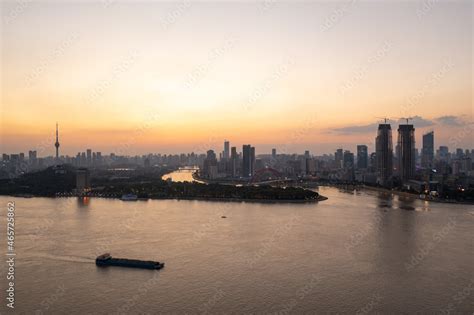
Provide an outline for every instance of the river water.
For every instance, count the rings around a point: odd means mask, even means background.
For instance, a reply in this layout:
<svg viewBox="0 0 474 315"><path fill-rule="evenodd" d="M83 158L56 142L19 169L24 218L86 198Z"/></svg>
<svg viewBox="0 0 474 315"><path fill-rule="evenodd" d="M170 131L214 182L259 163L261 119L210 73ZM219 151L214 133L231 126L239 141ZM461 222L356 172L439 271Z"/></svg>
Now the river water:
<svg viewBox="0 0 474 315"><path fill-rule="evenodd" d="M29 314L33 312L95 314L118 313L268 313L273 312L290 313L357 313L395 313L432 312L470 313L474 311L474 242L474 206L431 203L369 191L349 192L322 186L319 192L330 199L316 204L279 204L162 200L127 202L113 199L41 198L24 199L0 196L2 226L5 226L7 201L15 200L16 228L15 312ZM94 257L109 251L113 256L164 261L166 265L161 271L138 270L114 267L99 268L94 265ZM7 281L5 263L0 280L4 297ZM1 312L6 310L6 300L2 299Z"/></svg>

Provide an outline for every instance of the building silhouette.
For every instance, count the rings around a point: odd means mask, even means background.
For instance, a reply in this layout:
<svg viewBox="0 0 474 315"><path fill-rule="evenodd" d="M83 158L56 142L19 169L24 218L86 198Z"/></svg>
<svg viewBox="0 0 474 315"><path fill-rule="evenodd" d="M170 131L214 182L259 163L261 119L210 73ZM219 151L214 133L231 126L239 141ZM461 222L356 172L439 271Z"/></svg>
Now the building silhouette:
<svg viewBox="0 0 474 315"><path fill-rule="evenodd" d="M342 168L343 166L343 149L341 148L342 149L337 149L335 153L335 164L336 168Z"/></svg>
<svg viewBox="0 0 474 315"><path fill-rule="evenodd" d="M360 169L367 169L368 167L368 147L365 145L357 145L357 168Z"/></svg>
<svg viewBox="0 0 474 315"><path fill-rule="evenodd" d="M399 125L398 134L398 144L399 148L398 165L398 169L400 178L402 182L404 182L414 178L415 172L415 130L413 124L405 124Z"/></svg>
<svg viewBox="0 0 474 315"><path fill-rule="evenodd" d="M255 169L255 147L253 147L249 144L247 145L243 145L242 156L242 176L245 177L252 177L254 173Z"/></svg>
<svg viewBox="0 0 474 315"><path fill-rule="evenodd" d="M393 172L393 153L392 134L391 125L386 123L382 124L379 124L378 131L376 139L376 159L377 181L380 185L385 186L391 186L391 179Z"/></svg>
<svg viewBox="0 0 474 315"><path fill-rule="evenodd" d="M432 131L423 135L422 142L422 166L425 168L431 168L433 164L434 154L434 132Z"/></svg>
<svg viewBox="0 0 474 315"><path fill-rule="evenodd" d="M226 161L227 160L230 158L230 152L229 147L230 149L230 145L229 141L226 140L224 143L224 148L223 157Z"/></svg>
<svg viewBox="0 0 474 315"><path fill-rule="evenodd" d="M236 147L232 147L231 150L230 163L231 161L231 173L232 177L236 177L238 172L237 173L238 161L239 157L238 156Z"/></svg>

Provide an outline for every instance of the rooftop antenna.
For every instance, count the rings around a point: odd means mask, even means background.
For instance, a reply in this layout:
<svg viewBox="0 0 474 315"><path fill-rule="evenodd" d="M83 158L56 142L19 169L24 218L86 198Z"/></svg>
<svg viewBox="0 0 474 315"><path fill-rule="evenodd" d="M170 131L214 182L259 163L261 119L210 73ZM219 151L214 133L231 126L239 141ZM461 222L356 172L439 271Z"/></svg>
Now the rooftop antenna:
<svg viewBox="0 0 474 315"><path fill-rule="evenodd" d="M409 124L409 120L413 120L413 117L401 117L398 119L405 120L406 120L406 124L408 125Z"/></svg>
<svg viewBox="0 0 474 315"><path fill-rule="evenodd" d="M385 124L387 124L387 121L391 120L387 117L375 117L378 119L383 119Z"/></svg>

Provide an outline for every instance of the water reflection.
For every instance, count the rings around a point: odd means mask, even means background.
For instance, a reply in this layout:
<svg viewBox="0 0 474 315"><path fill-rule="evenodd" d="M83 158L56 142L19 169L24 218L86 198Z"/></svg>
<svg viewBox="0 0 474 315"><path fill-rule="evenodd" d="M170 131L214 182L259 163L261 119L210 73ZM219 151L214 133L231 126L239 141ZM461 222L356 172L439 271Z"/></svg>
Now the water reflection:
<svg viewBox="0 0 474 315"><path fill-rule="evenodd" d="M82 196L84 197L78 197L77 199L77 203L79 208L87 208L90 204L91 198L86 196Z"/></svg>
<svg viewBox="0 0 474 315"><path fill-rule="evenodd" d="M398 196L398 208L404 210L410 211L414 211L416 209L415 204L416 200L414 198L410 197L402 196Z"/></svg>
<svg viewBox="0 0 474 315"><path fill-rule="evenodd" d="M382 192L377 195L377 199L378 203L377 202L377 207L384 210L385 211L387 211L386 207L387 208L392 208L393 202L393 198L392 194Z"/></svg>

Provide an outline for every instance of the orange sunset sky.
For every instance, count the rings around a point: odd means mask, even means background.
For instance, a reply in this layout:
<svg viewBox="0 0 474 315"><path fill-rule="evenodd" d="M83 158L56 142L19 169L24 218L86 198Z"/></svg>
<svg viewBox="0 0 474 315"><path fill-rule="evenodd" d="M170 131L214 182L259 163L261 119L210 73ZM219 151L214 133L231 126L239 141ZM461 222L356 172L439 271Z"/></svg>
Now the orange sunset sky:
<svg viewBox="0 0 474 315"><path fill-rule="evenodd" d="M423 131L435 130L435 146L444 145L473 149L472 12L472 1L396 1L274 2L270 1L210 2L177 1L169 2L72 1L26 2L2 1L1 52L1 106L0 153L12 153L38 149L41 156L54 154L54 131L56 120L60 126L60 153L73 155L88 148L108 154L121 146L129 146L130 154L157 153L203 152L210 148L221 151L224 138L239 147L245 142L255 145L258 153L267 153L272 147L289 152L331 153L340 146L354 151L356 144L366 144L373 148L377 122L388 116L395 131L400 117L414 116L418 148Z"/></svg>

